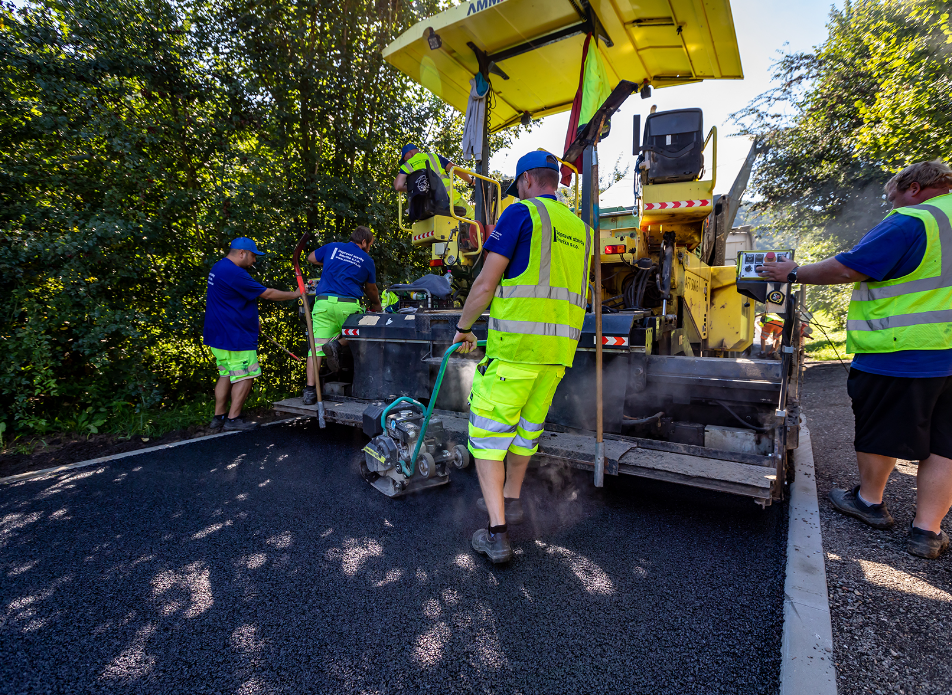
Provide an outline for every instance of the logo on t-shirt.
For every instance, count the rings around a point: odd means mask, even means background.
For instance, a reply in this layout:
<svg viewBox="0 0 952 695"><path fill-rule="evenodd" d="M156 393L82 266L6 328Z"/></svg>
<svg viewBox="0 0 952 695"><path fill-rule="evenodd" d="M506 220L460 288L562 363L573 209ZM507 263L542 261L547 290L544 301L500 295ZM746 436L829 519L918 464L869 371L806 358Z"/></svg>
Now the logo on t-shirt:
<svg viewBox="0 0 952 695"><path fill-rule="evenodd" d="M358 256L348 252L339 247L335 247L332 252L330 259L331 260L337 259L355 266L359 268L363 265L364 259Z"/></svg>

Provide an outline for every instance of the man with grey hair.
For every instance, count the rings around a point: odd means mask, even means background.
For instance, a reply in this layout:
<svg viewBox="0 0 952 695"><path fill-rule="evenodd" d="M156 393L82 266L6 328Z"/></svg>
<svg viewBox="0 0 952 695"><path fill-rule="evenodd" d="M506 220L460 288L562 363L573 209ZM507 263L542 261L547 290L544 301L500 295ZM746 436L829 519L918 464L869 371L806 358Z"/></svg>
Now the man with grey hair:
<svg viewBox="0 0 952 695"><path fill-rule="evenodd" d="M939 160L912 164L888 181L884 191L894 209L851 250L820 262L799 267L792 261L769 263L757 268L761 275L774 280L816 284L855 283L847 319L847 351L855 353L847 385L855 417L855 439L860 481L852 490L833 489L829 497L835 509L880 530L895 524L882 498L886 483L898 459L919 461L917 476L917 505L908 535L907 550L912 554L933 560L949 547L949 537L940 525L952 506L952 194L952 169Z"/></svg>

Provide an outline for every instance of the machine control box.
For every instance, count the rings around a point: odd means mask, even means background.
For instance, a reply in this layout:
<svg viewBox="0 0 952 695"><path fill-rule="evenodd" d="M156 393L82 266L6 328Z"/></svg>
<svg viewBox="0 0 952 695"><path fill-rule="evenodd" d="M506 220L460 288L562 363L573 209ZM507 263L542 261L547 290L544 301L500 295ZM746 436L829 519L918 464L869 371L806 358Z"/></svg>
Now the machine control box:
<svg viewBox="0 0 952 695"><path fill-rule="evenodd" d="M737 280L752 280L767 281L767 279L758 275L756 271L757 267L763 265L767 254L771 253L775 254L776 260L793 260L794 256L793 250L789 249L773 250L769 249L763 250L747 250L738 252L737 263Z"/></svg>

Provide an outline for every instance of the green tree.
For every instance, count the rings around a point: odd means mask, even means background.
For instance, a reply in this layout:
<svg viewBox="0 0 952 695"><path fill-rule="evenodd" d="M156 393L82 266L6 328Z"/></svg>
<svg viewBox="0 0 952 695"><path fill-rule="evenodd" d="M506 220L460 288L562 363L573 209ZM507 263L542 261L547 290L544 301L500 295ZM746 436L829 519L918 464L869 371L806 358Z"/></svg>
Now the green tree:
<svg viewBox="0 0 952 695"><path fill-rule="evenodd" d="M734 115L744 134L761 138L769 148L760 161L752 180L753 210L774 235L793 236L807 255L831 254L851 247L889 211L881 188L896 171L916 161L948 157L952 140L952 74L949 67L952 48L948 3L937 0L857 0L831 11L828 38L812 52L784 55L774 68L775 87ZM847 289L810 289L813 305L841 317Z"/></svg>

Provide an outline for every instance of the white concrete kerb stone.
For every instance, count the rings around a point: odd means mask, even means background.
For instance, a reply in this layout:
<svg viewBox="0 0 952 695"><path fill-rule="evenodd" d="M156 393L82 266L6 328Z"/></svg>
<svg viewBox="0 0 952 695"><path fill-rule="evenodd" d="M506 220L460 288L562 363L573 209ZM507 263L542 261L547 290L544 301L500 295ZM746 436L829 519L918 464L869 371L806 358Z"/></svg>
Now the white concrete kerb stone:
<svg viewBox="0 0 952 695"><path fill-rule="evenodd" d="M139 449L122 453L42 470L23 473L6 477L0 479L0 485L59 473L75 469L82 468L109 462L125 458L173 448L207 440L231 435L239 434L239 431L229 431L157 446ZM301 418L294 417L266 423L260 427L265 427L278 424L282 424Z"/></svg>
<svg viewBox="0 0 952 695"><path fill-rule="evenodd" d="M804 420L801 429L798 448L794 453L795 475L790 492L787 556L784 596L784 615L780 695L837 695L835 666L833 659L831 619L822 542L812 442Z"/></svg>

